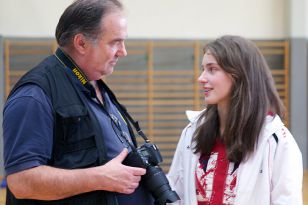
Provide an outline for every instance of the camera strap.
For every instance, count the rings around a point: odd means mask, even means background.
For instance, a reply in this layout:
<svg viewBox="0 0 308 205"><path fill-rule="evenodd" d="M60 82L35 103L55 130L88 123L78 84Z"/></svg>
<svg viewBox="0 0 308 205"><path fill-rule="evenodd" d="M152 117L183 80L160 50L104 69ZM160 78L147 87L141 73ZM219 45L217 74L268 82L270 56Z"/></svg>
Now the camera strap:
<svg viewBox="0 0 308 205"><path fill-rule="evenodd" d="M110 98L110 99L114 104L116 106L120 113L124 118L127 123L128 128L130 133L132 136L133 143L137 146L137 143L135 139L136 138L134 133L130 125L130 124L133 125L138 134L146 141L144 142L150 142L144 133L141 129L138 121L135 121L127 111L127 109L123 105L119 103L115 95L114 94L105 83L103 80L100 80L101 85ZM82 84L84 86L92 93L90 94L96 95L93 87L89 82L87 78L83 72L74 62L74 61L59 48L55 51L55 55L60 62L65 66L71 69L72 71L78 79Z"/></svg>
<svg viewBox="0 0 308 205"><path fill-rule="evenodd" d="M137 132L146 142L150 142L150 140L149 140L141 129L139 125L139 122L134 120L128 112L126 108L126 107L119 103L115 95L114 94L104 82L102 80L102 85L105 90L108 94L110 98L120 111L129 121L134 127Z"/></svg>
<svg viewBox="0 0 308 205"><path fill-rule="evenodd" d="M55 53L55 57L66 67L67 67L72 70L73 73L85 88L90 91L91 95L95 95L95 90L91 84L89 82L86 76L80 68L74 63L73 59L72 59L67 55L59 48L58 48Z"/></svg>

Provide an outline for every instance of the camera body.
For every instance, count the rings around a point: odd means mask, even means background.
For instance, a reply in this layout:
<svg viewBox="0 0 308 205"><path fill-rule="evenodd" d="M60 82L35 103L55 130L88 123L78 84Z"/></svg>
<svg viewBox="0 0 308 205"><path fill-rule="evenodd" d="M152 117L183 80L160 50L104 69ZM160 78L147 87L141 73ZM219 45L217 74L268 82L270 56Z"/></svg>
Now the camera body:
<svg viewBox="0 0 308 205"><path fill-rule="evenodd" d="M163 161L160 153L156 145L148 142L146 142L141 146L130 152L126 158L123 163L129 166L140 167L146 169L146 174L142 178L142 183L144 183L146 188L148 189L153 196L155 200L155 205L163 205L167 203L171 203L176 201L180 199L176 192L171 190L168 180L165 175L162 169L157 165Z"/></svg>
<svg viewBox="0 0 308 205"><path fill-rule="evenodd" d="M145 169L150 166L156 166L163 161L160 153L158 149L155 144L149 143L144 143L143 145L129 153L127 157L124 162L125 165L126 163L130 166L145 168Z"/></svg>

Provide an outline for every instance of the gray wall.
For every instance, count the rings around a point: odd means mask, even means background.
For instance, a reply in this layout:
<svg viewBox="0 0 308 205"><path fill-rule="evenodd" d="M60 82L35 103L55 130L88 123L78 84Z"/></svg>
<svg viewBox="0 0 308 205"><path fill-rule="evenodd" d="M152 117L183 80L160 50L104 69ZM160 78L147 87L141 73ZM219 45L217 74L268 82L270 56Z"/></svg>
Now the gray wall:
<svg viewBox="0 0 308 205"><path fill-rule="evenodd" d="M3 38L0 34L0 57L1 55L0 62L0 127L1 125L0 134L0 176L2 176L4 175L3 166L3 148L2 125L2 119L3 115L2 114L4 98L4 85L5 85L4 81L5 77L4 72L4 58L2 58L4 52L3 51Z"/></svg>
<svg viewBox="0 0 308 205"><path fill-rule="evenodd" d="M290 43L291 47L290 57L291 61L290 68L290 95L291 93L290 100L290 110L291 108L290 117L291 131L295 138L302 152L304 166L307 170L308 166L308 154L307 150L308 145L307 134L307 113L308 115L307 108L308 105L307 100L307 61L308 57L307 52L307 39L303 38L293 38Z"/></svg>
<svg viewBox="0 0 308 205"><path fill-rule="evenodd" d="M291 131L300 148L302 152L303 158L304 168L308 170L308 131L307 127L308 123L308 113L307 109L308 105L308 101L307 97L308 91L308 83L307 85L308 75L307 69L308 63L308 40L305 38L294 38L290 40L290 83L290 125ZM0 176L4 174L3 169L3 149L2 126L2 113L5 94L4 93L4 85L5 75L4 70L3 47L3 38L4 37L0 36L0 101L0 122L1 126L0 133Z"/></svg>

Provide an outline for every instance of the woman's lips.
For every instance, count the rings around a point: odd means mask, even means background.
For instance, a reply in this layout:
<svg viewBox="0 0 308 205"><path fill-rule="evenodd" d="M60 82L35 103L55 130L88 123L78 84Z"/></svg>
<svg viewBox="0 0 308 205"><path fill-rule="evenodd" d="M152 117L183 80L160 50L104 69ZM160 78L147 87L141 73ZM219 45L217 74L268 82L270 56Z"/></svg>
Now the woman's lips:
<svg viewBox="0 0 308 205"><path fill-rule="evenodd" d="M214 90L211 88L205 88L204 90L204 94L206 97L210 94L211 90Z"/></svg>

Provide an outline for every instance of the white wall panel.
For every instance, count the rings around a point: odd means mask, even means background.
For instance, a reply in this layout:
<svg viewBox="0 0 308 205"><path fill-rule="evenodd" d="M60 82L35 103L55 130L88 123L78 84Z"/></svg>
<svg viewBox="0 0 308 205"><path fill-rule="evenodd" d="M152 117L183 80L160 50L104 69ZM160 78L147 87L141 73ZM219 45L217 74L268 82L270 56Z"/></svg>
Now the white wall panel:
<svg viewBox="0 0 308 205"><path fill-rule="evenodd" d="M61 15L64 10L73 0L0 0L0 35L14 37L53 37L55 32L56 25Z"/></svg>
<svg viewBox="0 0 308 205"><path fill-rule="evenodd" d="M214 38L220 35L227 34L238 34L249 38L260 39L265 38L269 39L282 38L286 37L288 33L287 15L285 11L286 0L214 0L141 0L122 0L125 6L129 24L128 30L130 38L178 38L182 39L203 38ZM6 36L27 37L53 37L55 28L58 20L61 14L64 10L73 0L0 0L0 35Z"/></svg>

